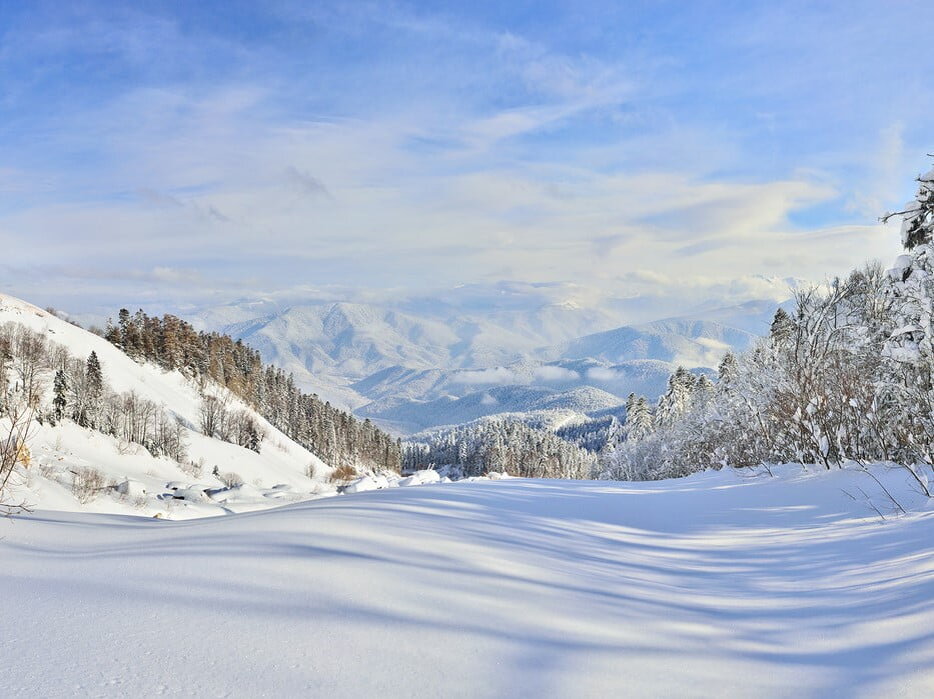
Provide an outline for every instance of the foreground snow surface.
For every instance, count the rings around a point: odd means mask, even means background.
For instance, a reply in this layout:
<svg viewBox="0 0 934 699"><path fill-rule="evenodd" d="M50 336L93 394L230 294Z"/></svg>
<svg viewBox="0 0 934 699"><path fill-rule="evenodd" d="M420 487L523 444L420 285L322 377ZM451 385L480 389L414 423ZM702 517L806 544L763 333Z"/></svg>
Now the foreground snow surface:
<svg viewBox="0 0 934 699"><path fill-rule="evenodd" d="M726 471L649 484L515 480L460 483L368 492L223 517L173 522L117 515L42 512L0 523L0 667L6 696L139 695L250 696L724 696L934 696L934 511L897 470L874 470L910 513L896 516L869 475L855 472L804 473L787 466L779 477L748 477ZM863 502L860 487L887 516L884 522Z"/></svg>

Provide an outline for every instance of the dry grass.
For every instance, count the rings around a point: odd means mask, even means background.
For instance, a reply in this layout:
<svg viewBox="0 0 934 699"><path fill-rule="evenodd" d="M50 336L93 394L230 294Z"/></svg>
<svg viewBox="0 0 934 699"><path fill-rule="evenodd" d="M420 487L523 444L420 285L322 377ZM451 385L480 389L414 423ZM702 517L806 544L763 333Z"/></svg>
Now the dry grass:
<svg viewBox="0 0 934 699"><path fill-rule="evenodd" d="M333 483L345 483L357 477L358 473L354 467L347 465L343 465L334 470L330 476L330 481Z"/></svg>

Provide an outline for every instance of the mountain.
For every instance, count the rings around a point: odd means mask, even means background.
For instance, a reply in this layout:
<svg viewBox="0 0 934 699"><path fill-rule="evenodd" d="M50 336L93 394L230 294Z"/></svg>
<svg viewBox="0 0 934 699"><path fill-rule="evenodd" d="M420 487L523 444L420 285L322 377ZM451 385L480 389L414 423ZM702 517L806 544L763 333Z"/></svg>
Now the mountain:
<svg viewBox="0 0 934 699"><path fill-rule="evenodd" d="M620 406L621 402L618 397L604 391L588 386L562 391L541 387L507 385L472 392L460 398L445 396L427 401L420 401L386 398L371 403L356 411L361 416L371 418L382 424L403 432L416 432L430 427L461 424L481 417L502 413L527 412L562 409L586 414Z"/></svg>
<svg viewBox="0 0 934 699"><path fill-rule="evenodd" d="M260 350L268 361L310 378L317 374L359 380L377 371L396 365L419 369L484 367L510 362L534 353L537 348L568 340L595 327L613 327L612 319L605 314L568 304L552 304L529 309L494 309L487 312L446 315L444 306L415 316L383 305L345 302L323 302L292 306L278 310L265 301L205 310L199 314L200 325L241 339ZM251 310L264 312L251 316Z"/></svg>
<svg viewBox="0 0 934 699"><path fill-rule="evenodd" d="M535 410L540 396L584 389L599 389L622 401L631 391L655 399L665 390L668 375L680 364L697 369L716 367L726 350L744 351L767 327L777 303L766 300L725 307L707 308L688 315L632 325L620 324L636 300L596 299L576 286L503 284L459 287L434 297L370 300L363 302L323 300L285 305L267 298L203 310L198 316L200 325L237 337L260 351L264 359L294 373L299 384L333 403L403 431L509 410ZM503 409L488 408L505 387L514 387Z"/></svg>
<svg viewBox="0 0 934 699"><path fill-rule="evenodd" d="M626 326L577 338L550 351L563 359L594 359L612 363L649 359L660 360L689 367L712 367L717 365L727 351L743 351L751 346L758 337L753 333L713 321L682 318L673 318L631 327Z"/></svg>
<svg viewBox="0 0 934 699"><path fill-rule="evenodd" d="M529 386L561 391L587 387L598 388L622 398L632 392L645 395L653 399L664 392L668 377L677 368L674 364L660 360L642 359L613 364L592 359L546 361L524 360L505 366L497 366L481 369L443 370L439 369L419 370L396 366L385 369L350 385L354 390L376 401L387 399L402 400L430 400L444 396L463 397L478 390L508 385Z"/></svg>

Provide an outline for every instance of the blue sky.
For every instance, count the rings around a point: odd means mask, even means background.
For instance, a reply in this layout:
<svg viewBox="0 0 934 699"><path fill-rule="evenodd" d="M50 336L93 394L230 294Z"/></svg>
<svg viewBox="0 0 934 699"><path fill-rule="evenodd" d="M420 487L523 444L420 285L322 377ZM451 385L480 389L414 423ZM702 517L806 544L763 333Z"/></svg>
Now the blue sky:
<svg viewBox="0 0 934 699"><path fill-rule="evenodd" d="M921 2L660 2L288 3L0 3L0 247L0 291L77 311L100 307L207 303L256 294L307 294L356 288L422 291L465 283L556 282L613 295L655 294L738 300L782 294L777 278L823 279L873 256L886 260L897 253L897 229L878 225L877 217L910 197L913 177L928 167L934 121L934 17Z"/></svg>

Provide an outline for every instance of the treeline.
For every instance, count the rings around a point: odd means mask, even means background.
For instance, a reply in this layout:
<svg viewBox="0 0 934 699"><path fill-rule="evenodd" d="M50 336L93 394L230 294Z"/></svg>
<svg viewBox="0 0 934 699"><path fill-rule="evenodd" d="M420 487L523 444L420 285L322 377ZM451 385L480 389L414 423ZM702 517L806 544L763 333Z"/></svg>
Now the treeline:
<svg viewBox="0 0 934 699"><path fill-rule="evenodd" d="M0 415L12 421L12 416L53 424L67 418L82 426L102 432L125 442L139 444L155 456L166 456L180 462L187 458L183 427L178 420L160 406L133 393L117 393L109 388L97 355L93 352L85 359L71 356L67 348L49 340L43 334L16 323L8 322L0 326Z"/></svg>
<svg viewBox="0 0 934 699"><path fill-rule="evenodd" d="M934 202L934 171L919 179L918 199L903 213L902 239L907 252L888 273L873 263L825 286L797 292L793 313L777 310L768 336L742 356L727 355L720 366L716 386L681 369L670 378L668 389L653 412L643 398L631 397L629 415L619 442L600 460L603 477L628 479L674 477L710 467L796 462L834 467L846 462L886 461L904 465L925 493L931 494L927 481L934 463Z"/></svg>
<svg viewBox="0 0 934 699"><path fill-rule="evenodd" d="M554 431L557 436L564 440L590 452L596 453L605 448L607 444L615 439L622 429L620 421L613 414L608 414L597 417L590 418L584 421L561 426Z"/></svg>
<svg viewBox="0 0 934 699"><path fill-rule="evenodd" d="M242 413L230 413L223 401L212 393L211 381L223 387L252 407L275 427L332 466L339 468L372 469L386 468L398 471L401 466L401 444L367 420L361 421L321 400L316 395L304 393L295 384L293 376L278 368L264 365L258 352L239 341L219 333L198 331L190 324L174 316L150 317L141 310L133 315L121 308L116 322L108 325L104 337L136 360L153 362L168 370L177 370L200 383L205 397L202 407L202 429L218 437L258 450L264 436L258 426L249 424Z"/></svg>
<svg viewBox="0 0 934 699"><path fill-rule="evenodd" d="M589 478L596 461L593 455L547 431L534 429L517 420L484 418L478 421L436 432L404 444L403 467L411 471L433 467L447 467L456 476L479 476L491 471L504 472L514 476L541 478Z"/></svg>

